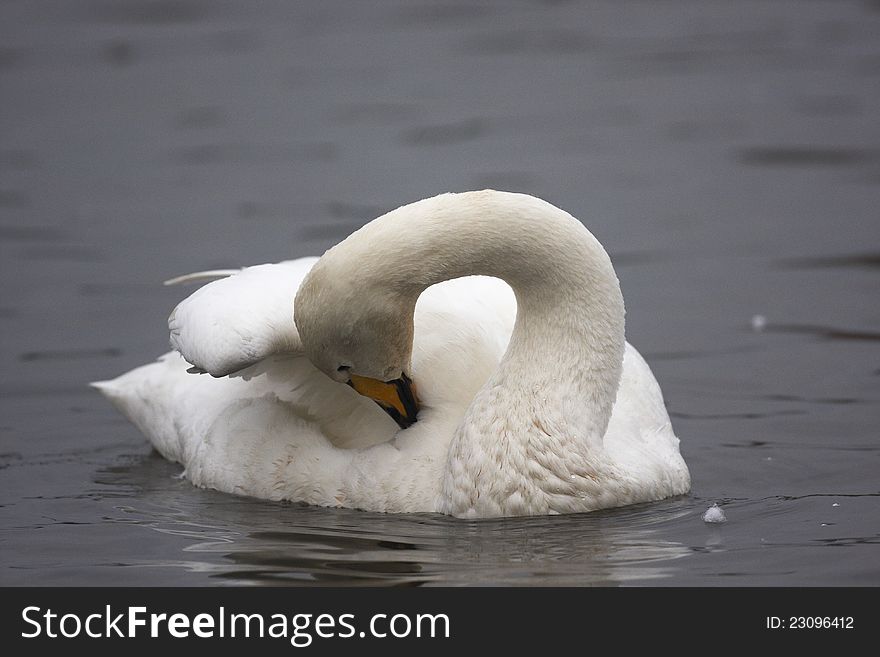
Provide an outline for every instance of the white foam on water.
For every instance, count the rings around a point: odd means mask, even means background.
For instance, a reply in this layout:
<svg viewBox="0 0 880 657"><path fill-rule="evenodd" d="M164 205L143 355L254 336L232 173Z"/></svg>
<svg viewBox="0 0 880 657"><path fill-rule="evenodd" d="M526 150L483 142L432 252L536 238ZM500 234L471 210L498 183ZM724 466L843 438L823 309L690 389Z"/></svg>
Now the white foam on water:
<svg viewBox="0 0 880 657"><path fill-rule="evenodd" d="M707 523L723 523L727 521L724 511L719 507L717 503L712 504L702 516L702 520Z"/></svg>

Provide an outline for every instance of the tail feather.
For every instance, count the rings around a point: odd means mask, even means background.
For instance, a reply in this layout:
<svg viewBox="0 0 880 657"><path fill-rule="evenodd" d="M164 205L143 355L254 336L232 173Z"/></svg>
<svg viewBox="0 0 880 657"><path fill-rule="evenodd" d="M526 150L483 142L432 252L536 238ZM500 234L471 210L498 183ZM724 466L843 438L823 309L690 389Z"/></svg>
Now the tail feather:
<svg viewBox="0 0 880 657"><path fill-rule="evenodd" d="M240 269L219 269L217 270L209 270L191 273L171 278L162 283L166 286L171 286L195 282L205 282L228 277L238 273L242 270Z"/></svg>

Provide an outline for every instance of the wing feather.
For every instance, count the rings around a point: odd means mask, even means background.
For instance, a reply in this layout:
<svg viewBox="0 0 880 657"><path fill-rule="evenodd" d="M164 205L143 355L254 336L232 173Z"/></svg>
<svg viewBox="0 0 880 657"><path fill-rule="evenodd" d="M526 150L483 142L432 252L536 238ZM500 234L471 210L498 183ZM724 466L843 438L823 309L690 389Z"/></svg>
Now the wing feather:
<svg viewBox="0 0 880 657"><path fill-rule="evenodd" d="M193 366L216 377L221 377L248 367L272 355L301 352L301 344L293 319L293 303L299 285L318 258L302 258L297 260L248 267L206 284L177 305L168 320L171 346Z"/></svg>

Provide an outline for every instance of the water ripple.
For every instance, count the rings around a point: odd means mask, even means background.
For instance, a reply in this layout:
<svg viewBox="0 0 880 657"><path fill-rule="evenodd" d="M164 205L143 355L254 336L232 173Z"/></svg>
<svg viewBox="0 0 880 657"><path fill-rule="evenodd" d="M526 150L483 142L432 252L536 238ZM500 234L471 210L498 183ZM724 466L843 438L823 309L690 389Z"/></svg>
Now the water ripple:
<svg viewBox="0 0 880 657"><path fill-rule="evenodd" d="M755 147L738 150L738 158L743 164L757 166L781 166L804 167L831 166L846 166L859 165L876 159L877 154L874 150L843 148L817 147L778 147Z"/></svg>

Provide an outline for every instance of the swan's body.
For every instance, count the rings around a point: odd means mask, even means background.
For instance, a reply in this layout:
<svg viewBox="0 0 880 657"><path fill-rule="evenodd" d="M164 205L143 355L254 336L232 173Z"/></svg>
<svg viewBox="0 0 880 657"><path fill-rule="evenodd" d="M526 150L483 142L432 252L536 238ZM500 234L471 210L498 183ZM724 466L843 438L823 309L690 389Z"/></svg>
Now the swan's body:
<svg viewBox="0 0 880 657"><path fill-rule="evenodd" d="M487 191L441 196L405 206L368 224L321 258L252 267L201 288L178 306L169 321L176 352L98 386L166 458L182 463L187 477L196 485L258 497L390 512L440 512L469 517L579 512L659 499L689 491L690 479L656 381L644 359L623 339L623 307L616 276L602 247L582 225L561 210L530 196ZM417 423L402 431L374 402L341 383L350 372L388 380L410 372L422 404ZM191 364L215 376L187 373ZM296 325L290 309L296 296Z"/></svg>

